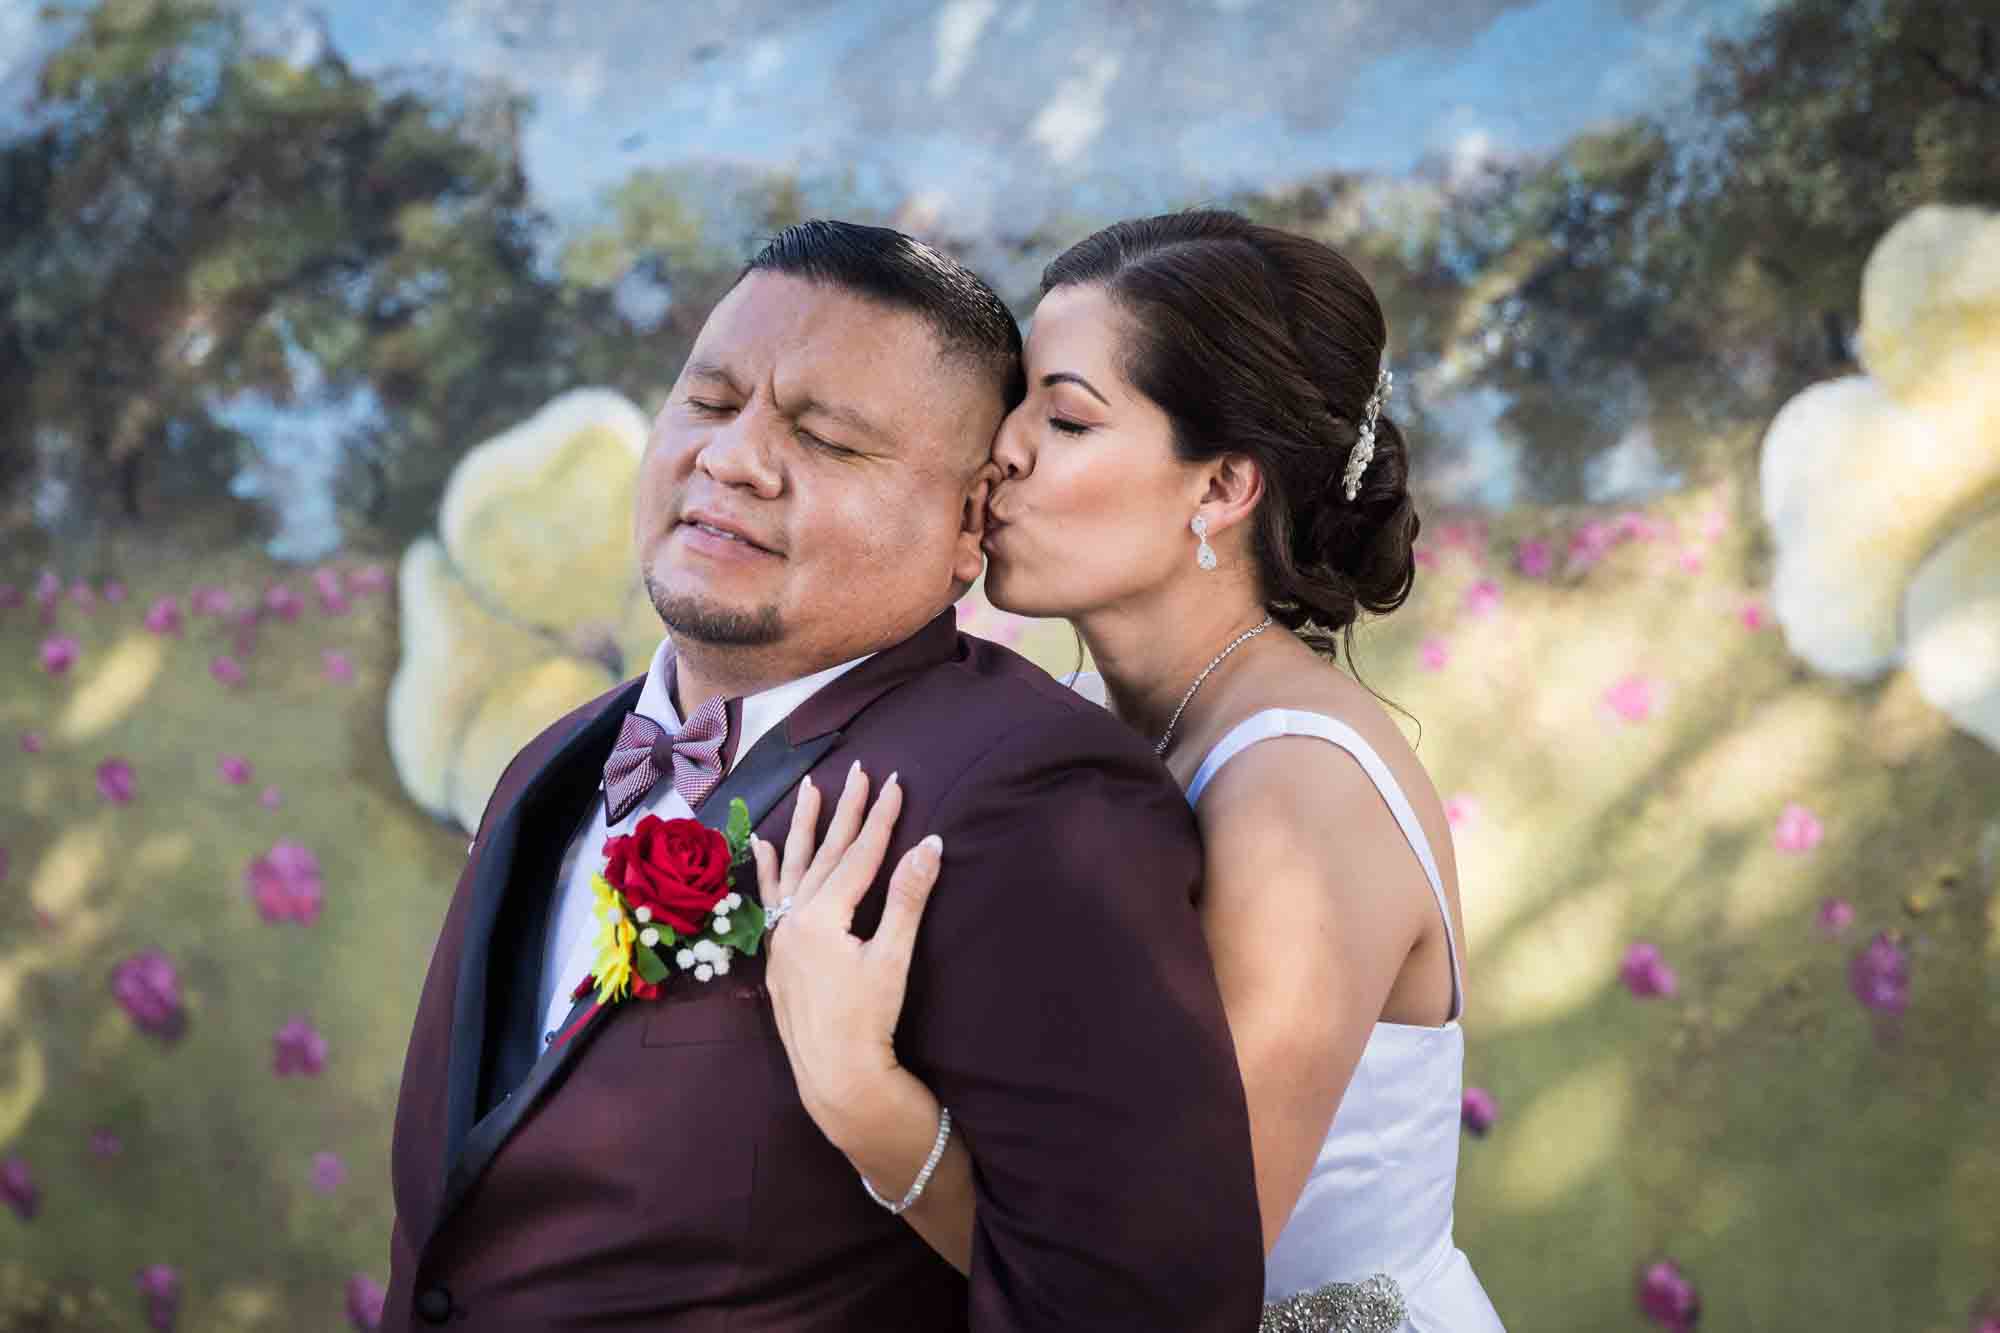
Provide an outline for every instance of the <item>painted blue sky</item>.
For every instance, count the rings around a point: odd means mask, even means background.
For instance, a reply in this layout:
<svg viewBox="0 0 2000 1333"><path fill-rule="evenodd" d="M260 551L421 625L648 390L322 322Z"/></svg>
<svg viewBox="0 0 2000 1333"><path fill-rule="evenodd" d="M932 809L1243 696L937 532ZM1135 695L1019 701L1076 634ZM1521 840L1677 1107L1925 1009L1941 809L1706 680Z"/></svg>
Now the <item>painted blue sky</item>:
<svg viewBox="0 0 2000 1333"><path fill-rule="evenodd" d="M566 221L588 216L604 190L641 165L700 163L796 169L810 180L849 179L866 203L916 203L961 235L1014 231L1050 216L1096 217L1201 198L1244 184L1269 184L1334 168L1403 172L1428 153L1462 159L1551 148L1585 127L1673 102L1709 35L1769 6L1771 0L1245 0L713 0L694 5L645 0L406 0L240 1L266 45L304 59L315 53L323 30L354 65L369 72L437 66L506 83L535 99L525 138L530 175L543 203ZM0 118L17 116L42 48L39 0L0 0Z"/></svg>

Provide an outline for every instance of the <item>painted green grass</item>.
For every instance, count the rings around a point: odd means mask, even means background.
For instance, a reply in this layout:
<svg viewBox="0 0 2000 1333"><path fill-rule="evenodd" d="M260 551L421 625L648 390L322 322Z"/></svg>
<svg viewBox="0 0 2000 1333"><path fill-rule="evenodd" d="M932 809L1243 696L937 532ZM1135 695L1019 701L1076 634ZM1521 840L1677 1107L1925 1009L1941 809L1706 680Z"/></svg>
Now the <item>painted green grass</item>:
<svg viewBox="0 0 2000 1333"><path fill-rule="evenodd" d="M1518 513L1469 550L1428 535L1437 560L1408 609L1363 636L1367 679L1423 722L1420 750L1444 791L1477 801L1457 840L1472 949L1469 1079L1499 1097L1500 1124L1464 1149L1458 1233L1511 1327L1527 1330L1639 1329L1632 1276L1643 1258L1671 1255L1701 1287L1705 1328L1955 1330L2000 1273L1996 875L2000 838L2000 757L1951 730L1898 677L1867 687L1824 681L1797 669L1775 628L1746 629L1737 611L1755 593L1756 543L1737 526L1706 542L1696 574L1674 563L1689 540L1628 542L1587 574L1524 579L1504 559L1514 538L1569 530L1561 515ZM0 1213L0 1318L8 1328L141 1328L134 1270L165 1261L183 1272L182 1329L338 1328L348 1275L386 1276L388 1134L408 1022L465 841L400 795L382 736L383 697L397 654L392 593L361 597L345 618L321 613L305 576L246 553L207 561L131 549L115 565L132 594L124 606L61 614L84 651L66 678L41 673L33 608L0 613L8 689L0 713L0 839L13 864L0 893L0 1152L29 1160L44 1198L32 1223ZM151 598L214 581L243 597L283 578L307 601L297 624L268 624L236 692L207 675L228 634L193 616L182 639L156 640L138 625ZM187 1037L170 1047L135 1032L108 993L112 963L148 944L179 962L191 1017ZM313 926L264 924L243 890L243 868L281 836L305 842L322 863L326 906ZM1846 964L1868 936L1897 929L1912 950L1913 1002L1895 1031L1881 1029L1847 992ZM331 1047L321 1078L273 1076L272 1034L293 1013L309 1013ZM1680 978L1676 997L1642 1003L1617 984L1618 957L1633 939L1655 940ZM1628 724L1607 714L1604 690L1632 672L1661 683L1656 715ZM1803 857L1777 851L1772 828L1791 800L1822 818L1826 841ZM135 763L139 799L118 809L96 795L94 767L111 754ZM348 1180L329 1197L310 1187L310 1157L325 1149L344 1158ZM1825 896L1852 900L1857 924L1831 940L1812 921ZM1716 497L1703 495L1657 510L1688 534ZM250 757L255 780L231 788L215 772L220 753ZM1498 584L1498 609L1481 619L1463 608L1478 578ZM87 1138L100 1125L123 1137L120 1157L93 1158ZM325 680L325 648L354 661L353 684ZM15 734L45 730L47 752L22 755ZM1427 638L1449 647L1442 670L1420 665ZM257 804L265 784L284 790L279 811ZM0 570L0 580L30 583L32 566Z"/></svg>

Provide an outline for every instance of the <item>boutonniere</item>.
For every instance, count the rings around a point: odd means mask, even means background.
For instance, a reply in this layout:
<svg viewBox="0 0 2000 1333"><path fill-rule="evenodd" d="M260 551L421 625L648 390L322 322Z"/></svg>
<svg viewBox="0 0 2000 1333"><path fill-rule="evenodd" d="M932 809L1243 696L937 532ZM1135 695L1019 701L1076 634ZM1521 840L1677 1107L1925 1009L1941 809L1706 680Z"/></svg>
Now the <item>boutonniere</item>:
<svg viewBox="0 0 2000 1333"><path fill-rule="evenodd" d="M644 816L629 834L611 838L604 844L605 868L593 878L600 928L595 969L571 994L577 999L594 989L600 1007L630 996L655 999L675 972L691 973L698 983L728 974L733 956L755 956L766 929L761 904L734 891L735 867L752 860L750 817L743 799L732 800L725 832L718 833L694 819Z"/></svg>

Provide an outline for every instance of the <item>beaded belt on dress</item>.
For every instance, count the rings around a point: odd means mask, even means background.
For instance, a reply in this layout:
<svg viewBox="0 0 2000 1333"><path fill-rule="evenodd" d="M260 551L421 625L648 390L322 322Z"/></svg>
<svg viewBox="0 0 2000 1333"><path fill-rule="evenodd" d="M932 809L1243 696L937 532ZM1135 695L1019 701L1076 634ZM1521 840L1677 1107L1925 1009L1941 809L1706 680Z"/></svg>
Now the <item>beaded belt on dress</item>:
<svg viewBox="0 0 2000 1333"><path fill-rule="evenodd" d="M1391 1277L1379 1273L1359 1283L1334 1283L1299 1293L1264 1307L1258 1333L1392 1333L1404 1323L1407 1311L1401 1289Z"/></svg>

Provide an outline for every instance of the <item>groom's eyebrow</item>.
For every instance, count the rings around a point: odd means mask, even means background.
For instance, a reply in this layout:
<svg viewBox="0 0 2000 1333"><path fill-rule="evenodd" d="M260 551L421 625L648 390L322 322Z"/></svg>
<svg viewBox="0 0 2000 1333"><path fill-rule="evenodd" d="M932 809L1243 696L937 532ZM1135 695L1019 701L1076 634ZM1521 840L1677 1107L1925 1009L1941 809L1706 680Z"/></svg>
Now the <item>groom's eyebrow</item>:
<svg viewBox="0 0 2000 1333"><path fill-rule="evenodd" d="M699 379L719 383L738 393L742 392L741 387L728 369L719 363L706 360L688 362L685 371L686 376L692 379Z"/></svg>
<svg viewBox="0 0 2000 1333"><path fill-rule="evenodd" d="M1041 383L1045 389L1060 383L1071 383L1080 387L1097 399L1107 407L1111 406L1107 398L1080 375L1072 372L1053 372L1043 376Z"/></svg>
<svg viewBox="0 0 2000 1333"><path fill-rule="evenodd" d="M795 419L810 415L816 415L864 435L877 442L891 443L891 437L875 425L865 414L850 406L824 399L806 398L800 404L794 414Z"/></svg>

